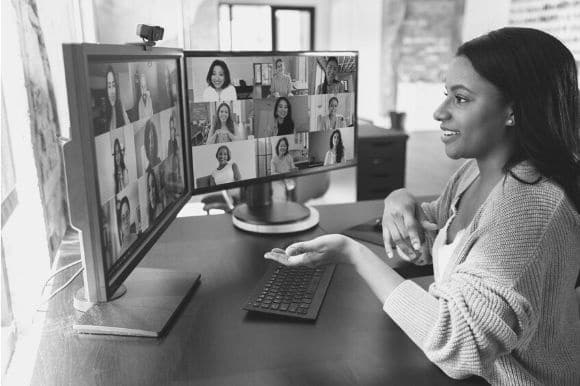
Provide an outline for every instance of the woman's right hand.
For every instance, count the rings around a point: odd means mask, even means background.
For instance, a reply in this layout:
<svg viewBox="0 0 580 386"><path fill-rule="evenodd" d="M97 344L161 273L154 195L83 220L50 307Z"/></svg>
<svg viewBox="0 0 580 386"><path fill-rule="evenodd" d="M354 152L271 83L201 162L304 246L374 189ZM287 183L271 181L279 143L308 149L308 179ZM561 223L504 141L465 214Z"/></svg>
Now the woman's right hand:
<svg viewBox="0 0 580 386"><path fill-rule="evenodd" d="M303 266L314 267L326 264L341 263L352 264L353 254L353 249L356 242L346 236L338 234L330 234L321 236L311 240L298 242L291 245L285 249L275 248L264 255L265 258L276 261L281 264L288 266Z"/></svg>
<svg viewBox="0 0 580 386"><path fill-rule="evenodd" d="M382 221L383 236L386 252L390 259L393 257L393 249L397 247L409 257L414 258L421 250L421 246L425 239L424 234L424 230L436 231L438 226L428 221L420 205L412 195L405 189L399 189L391 193L384 201L384 209Z"/></svg>

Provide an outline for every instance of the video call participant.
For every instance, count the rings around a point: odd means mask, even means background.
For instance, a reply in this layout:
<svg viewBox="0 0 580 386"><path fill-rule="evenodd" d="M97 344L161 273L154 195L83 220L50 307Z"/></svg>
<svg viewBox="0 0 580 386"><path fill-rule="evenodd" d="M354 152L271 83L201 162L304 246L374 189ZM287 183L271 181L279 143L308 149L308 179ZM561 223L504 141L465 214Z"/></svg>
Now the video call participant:
<svg viewBox="0 0 580 386"><path fill-rule="evenodd" d="M237 94L235 88L231 83L230 72L225 62L221 60L214 60L210 66L206 79L208 86L204 91L202 97L202 101L207 102L216 102L237 100Z"/></svg>
<svg viewBox="0 0 580 386"><path fill-rule="evenodd" d="M149 117L153 115L153 103L150 90L148 88L145 73L137 73L136 76L138 86L137 89L137 98L133 107L130 112L132 122L145 118Z"/></svg>
<svg viewBox="0 0 580 386"><path fill-rule="evenodd" d="M150 226L156 217L162 212L163 208L163 204L160 196L158 182L153 169L148 169L147 174L147 210L149 221Z"/></svg>
<svg viewBox="0 0 580 386"><path fill-rule="evenodd" d="M216 154L216 158L218 161L218 165L216 169L211 173L210 180L210 186L220 185L223 184L238 181L242 178L238 167L236 163L231 161L231 154L230 150L227 146L223 145L217 149Z"/></svg>
<svg viewBox="0 0 580 386"><path fill-rule="evenodd" d="M129 123L129 119L120 99L119 85L118 83L117 76L114 71L112 66L108 66L106 72L106 77L107 103L105 103L105 116L107 131L113 130L119 127L124 126Z"/></svg>
<svg viewBox="0 0 580 386"><path fill-rule="evenodd" d="M292 91L292 82L291 78L289 74L285 73L285 65L282 59L278 58L275 62L276 71L272 77L271 91L271 96L278 98L278 97L282 97L293 96Z"/></svg>
<svg viewBox="0 0 580 386"><path fill-rule="evenodd" d="M114 141L113 149L114 165L114 175L115 189L115 193L118 193L125 188L128 184L128 171L125 164L124 150L121 146L120 142L117 137Z"/></svg>
<svg viewBox="0 0 580 386"><path fill-rule="evenodd" d="M133 243L137 238L136 234L131 232L131 210L129 200L125 195L121 200L117 202L117 221L119 242L121 250L125 249Z"/></svg>
<svg viewBox="0 0 580 386"><path fill-rule="evenodd" d="M289 145L288 141L284 136L278 140L275 149L276 154L272 156L271 163L271 174L286 173L297 169L294 163L293 158L289 152Z"/></svg>
<svg viewBox="0 0 580 386"><path fill-rule="evenodd" d="M281 97L276 100L273 113L274 117L274 121L273 125L268 132L268 136L275 136L293 134L294 132L294 123L292 119L292 112L291 105L289 101L286 97Z"/></svg>
<svg viewBox="0 0 580 386"><path fill-rule="evenodd" d="M234 124L231 115L230 106L225 102L220 104L217 110L216 115L213 126L208 134L207 144L222 143L231 142L237 140L237 138L234 134Z"/></svg>
<svg viewBox="0 0 580 386"><path fill-rule="evenodd" d="M338 70L338 59L335 57L329 57L327 60L325 72L325 79L322 83L318 85L316 90L316 94L332 94L343 93L345 92L344 85L338 80L336 78Z"/></svg>
<svg viewBox="0 0 580 386"><path fill-rule="evenodd" d="M168 140L167 151L166 183L167 193L171 195L173 199L178 196L183 187L183 180L181 170L179 141L177 135L175 112L170 115L169 125L170 131L170 139Z"/></svg>
<svg viewBox="0 0 580 386"><path fill-rule="evenodd" d="M326 154L324 161L324 165L333 165L339 163L343 161L344 153L344 148L340 131L338 130L334 130L330 137L329 145L329 149Z"/></svg>
<svg viewBox="0 0 580 386"><path fill-rule="evenodd" d="M573 55L560 41L545 32L527 28L508 27L493 31L461 45L447 72L445 99L433 115L441 124L445 153L452 159L469 158L451 178L439 198L432 202L421 204L405 189L396 190L386 198L383 216L383 234L387 255L392 256L393 246L407 252L416 263L434 261L435 282L427 292L409 280L405 280L366 247L345 236L330 235L290 246L284 254L269 253L268 257L289 265L314 265L342 262L352 264L377 296L385 311L427 356L450 377L460 379L478 374L491 384L514 385L580 385L580 318L574 287L580 267L580 166L578 129L579 99L577 68Z"/></svg>
<svg viewBox="0 0 580 386"><path fill-rule="evenodd" d="M144 138L144 143L145 151L148 162L147 169L157 166L161 161L158 155L158 137L156 128L154 124L151 120L147 120L145 127Z"/></svg>
<svg viewBox="0 0 580 386"><path fill-rule="evenodd" d="M328 115L323 115L321 123L321 131L328 131L346 127L346 123L345 118L341 115L336 113L339 103L338 99L335 97L331 97L328 104Z"/></svg>

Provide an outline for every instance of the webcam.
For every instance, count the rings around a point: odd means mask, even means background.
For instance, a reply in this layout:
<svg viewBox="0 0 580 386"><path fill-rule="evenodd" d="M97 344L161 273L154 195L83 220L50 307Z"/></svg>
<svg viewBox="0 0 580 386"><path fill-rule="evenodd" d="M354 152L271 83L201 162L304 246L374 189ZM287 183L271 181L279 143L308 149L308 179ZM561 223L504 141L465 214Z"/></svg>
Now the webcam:
<svg viewBox="0 0 580 386"><path fill-rule="evenodd" d="M159 26L152 26L144 24L137 24L136 34L142 38L146 46L154 46L156 41L159 41L163 39L164 32L164 28Z"/></svg>

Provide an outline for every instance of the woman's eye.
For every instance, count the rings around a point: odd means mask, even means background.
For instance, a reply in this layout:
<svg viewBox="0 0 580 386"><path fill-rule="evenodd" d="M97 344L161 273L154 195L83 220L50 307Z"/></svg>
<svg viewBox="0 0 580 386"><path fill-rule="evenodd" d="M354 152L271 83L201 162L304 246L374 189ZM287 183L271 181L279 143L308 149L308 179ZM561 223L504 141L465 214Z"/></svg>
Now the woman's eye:
<svg viewBox="0 0 580 386"><path fill-rule="evenodd" d="M453 98L455 98L455 102L458 104L462 104L467 102L468 100L465 98L459 95L457 95Z"/></svg>

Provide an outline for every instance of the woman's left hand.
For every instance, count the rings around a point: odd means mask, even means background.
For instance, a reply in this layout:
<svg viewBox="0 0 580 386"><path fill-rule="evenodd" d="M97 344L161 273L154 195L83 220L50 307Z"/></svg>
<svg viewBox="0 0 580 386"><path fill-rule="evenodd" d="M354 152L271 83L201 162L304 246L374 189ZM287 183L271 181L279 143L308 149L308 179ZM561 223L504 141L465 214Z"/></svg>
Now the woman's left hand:
<svg viewBox="0 0 580 386"><path fill-rule="evenodd" d="M355 241L345 236L337 234L331 234L318 237L312 240L294 243L285 249L275 248L271 251L266 253L264 257L278 262L287 266L306 266L313 267L325 264L343 263L352 264L352 247Z"/></svg>

